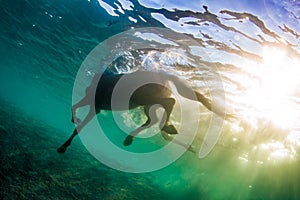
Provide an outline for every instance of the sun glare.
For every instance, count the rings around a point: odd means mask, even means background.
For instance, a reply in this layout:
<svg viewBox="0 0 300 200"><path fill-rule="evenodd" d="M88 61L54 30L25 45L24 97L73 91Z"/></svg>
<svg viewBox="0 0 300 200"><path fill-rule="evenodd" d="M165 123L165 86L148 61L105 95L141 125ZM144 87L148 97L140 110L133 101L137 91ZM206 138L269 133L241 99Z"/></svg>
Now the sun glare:
<svg viewBox="0 0 300 200"><path fill-rule="evenodd" d="M257 68L255 72L256 79L251 84L250 88L248 89L244 98L247 102L247 104L254 110L250 110L245 114L255 115L256 117L263 118L270 120L275 124L283 128L288 128L296 124L299 114L295 108L298 104L293 101L297 88L300 84L300 62L294 58L289 57L286 51L279 49L265 47L262 53L263 61Z"/></svg>
<svg viewBox="0 0 300 200"><path fill-rule="evenodd" d="M295 130L300 127L299 121L300 117L300 104L299 106L300 92L300 63L299 58L292 58L285 50L265 47L261 55L264 61L258 65L252 67L250 72L251 76L242 76L246 78L238 80L247 88L242 95L235 97L245 105L245 109L241 111L243 120L247 121L256 131L265 130L260 127L271 122L273 126L279 128L278 130L284 131L287 135L286 136L282 135L280 140L269 138L261 138L261 140L253 150L260 160L256 162L267 161L273 161L287 159L295 159L297 153L295 149L300 143L300 139L299 132ZM248 161L248 154L238 158L243 161ZM245 67L249 70L249 65Z"/></svg>

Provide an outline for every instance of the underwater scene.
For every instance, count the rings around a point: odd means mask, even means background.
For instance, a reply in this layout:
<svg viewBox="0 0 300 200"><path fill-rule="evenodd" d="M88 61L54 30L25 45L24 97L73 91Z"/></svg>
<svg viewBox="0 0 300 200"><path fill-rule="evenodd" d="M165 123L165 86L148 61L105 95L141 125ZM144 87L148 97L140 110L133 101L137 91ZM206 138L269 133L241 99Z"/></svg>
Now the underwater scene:
<svg viewBox="0 0 300 200"><path fill-rule="evenodd" d="M0 199L97 199L101 200L146 199L194 200L235 199L300 199L300 0L290 0L129 0L2 0L0 4L0 147Z"/></svg>

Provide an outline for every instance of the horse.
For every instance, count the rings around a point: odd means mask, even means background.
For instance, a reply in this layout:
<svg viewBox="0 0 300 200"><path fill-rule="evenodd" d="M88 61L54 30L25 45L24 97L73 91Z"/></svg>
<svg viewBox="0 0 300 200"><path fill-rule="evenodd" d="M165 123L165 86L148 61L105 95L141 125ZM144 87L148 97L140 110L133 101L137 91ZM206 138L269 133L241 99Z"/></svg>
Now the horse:
<svg viewBox="0 0 300 200"><path fill-rule="evenodd" d="M159 104L165 109L165 120L162 120L159 126L161 130L169 134L173 135L178 133L175 127L170 122L170 116L176 101L172 96L172 90L166 86L168 82L174 83L179 95L191 100L197 101L203 104L207 109L212 111L211 101L203 95L195 90L191 89L178 78L172 75L168 75L159 73L152 73L144 71L145 72L134 72L130 74L139 77L147 77L152 76L154 80L156 80L164 84L155 83L155 81L143 85L135 90L132 94L129 101L129 106L125 107L111 106L113 92L115 87L118 82L125 74L115 74L111 73L107 74L96 74L93 79L90 86L86 90L85 96L77 103L72 106L72 121L77 126L68 140L60 146L57 150L58 153L64 153L76 135L79 134L84 127L93 118L95 113L97 114L101 112L101 110L118 110L131 109L142 106L145 114L147 118L146 122L139 127L126 137L123 143L126 146L130 145L137 134L158 122L158 117L150 117L150 110L151 106ZM76 117L76 113L79 108L87 105L91 106L90 107L89 111L85 118L81 121ZM214 110L219 116L224 116L224 110ZM92 112L91 104L95 106L95 112ZM162 137L166 139L170 139L170 137ZM120 99L118 100L122 102L124 100Z"/></svg>

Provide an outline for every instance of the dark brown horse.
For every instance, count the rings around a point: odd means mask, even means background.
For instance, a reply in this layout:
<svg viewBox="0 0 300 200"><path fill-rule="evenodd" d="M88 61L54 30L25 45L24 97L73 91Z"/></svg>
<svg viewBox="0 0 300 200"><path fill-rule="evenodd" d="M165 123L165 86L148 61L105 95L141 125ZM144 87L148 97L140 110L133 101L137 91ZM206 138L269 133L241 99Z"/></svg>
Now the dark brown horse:
<svg viewBox="0 0 300 200"><path fill-rule="evenodd" d="M135 90L131 96L129 103L129 109L144 106L144 112L147 117L147 121L141 126L126 137L123 144L127 146L131 144L135 136L143 130L153 125L158 122L158 117L150 117L149 109L152 105L159 104L165 109L165 119L160 125L161 130L171 134L177 134L177 131L173 125L171 125L169 119L175 103L175 99L171 97L172 91L163 84L154 83L157 81L161 83L166 83L169 81L174 84L179 94L185 98L197 101L201 103L210 110L212 110L210 100L203 95L196 91L192 90L184 84L176 77L169 75L163 75L158 73L142 72L134 72L133 75L139 73L138 76L140 78L152 76L155 81L153 83L149 83L142 86ZM90 86L86 90L86 96L72 107L72 122L77 125L69 139L60 147L56 150L60 153L64 153L74 138L94 116L91 107L85 118L81 122L76 116L76 112L78 108L88 105L92 106L94 101L96 114L103 110L110 110L114 109L121 110L128 109L128 107L112 107L111 103L113 91L117 83L125 74L107 74L105 75L95 75L95 76ZM213 111L222 116L224 116L223 111ZM119 99L121 102L123 99Z"/></svg>

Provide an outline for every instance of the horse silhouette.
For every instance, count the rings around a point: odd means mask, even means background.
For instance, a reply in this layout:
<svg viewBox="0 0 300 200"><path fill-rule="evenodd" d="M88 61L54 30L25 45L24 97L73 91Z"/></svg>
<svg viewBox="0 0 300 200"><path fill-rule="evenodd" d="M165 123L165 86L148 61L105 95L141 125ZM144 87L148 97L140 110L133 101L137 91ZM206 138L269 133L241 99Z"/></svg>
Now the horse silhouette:
<svg viewBox="0 0 300 200"><path fill-rule="evenodd" d="M123 143L126 146L130 145L136 135L145 129L150 127L160 120L156 117L150 116L150 107L157 104L161 105L165 111L165 120L162 120L159 126L161 130L169 134L177 134L177 130L170 122L170 116L176 101L172 96L172 90L166 86L167 82L172 82L175 86L179 94L184 97L191 100L197 101L203 104L207 109L212 110L211 101L199 92L191 89L178 78L172 75L168 75L160 73L152 73L144 71L145 72L134 72L129 75L135 75L141 78L151 76L155 81L141 86L134 91L131 96L129 102L129 106L122 107L122 103L123 99L118 99L120 102L120 106L116 106L112 107L111 102L114 88L118 82L125 74L115 74L111 73L105 74L96 74L93 79L90 86L86 90L86 95L79 102L72 106L72 122L77 125L69 139L56 150L60 153L64 153L74 138L94 116L95 113L91 107L93 104L95 107L96 114L103 110L119 110L132 109L140 106L144 106L144 112L147 117L147 121L126 137ZM91 106L90 107L89 112L81 122L76 116L77 109L87 105ZM213 111L220 116L224 116L224 111L222 109ZM170 137L163 137L166 139L170 139Z"/></svg>

